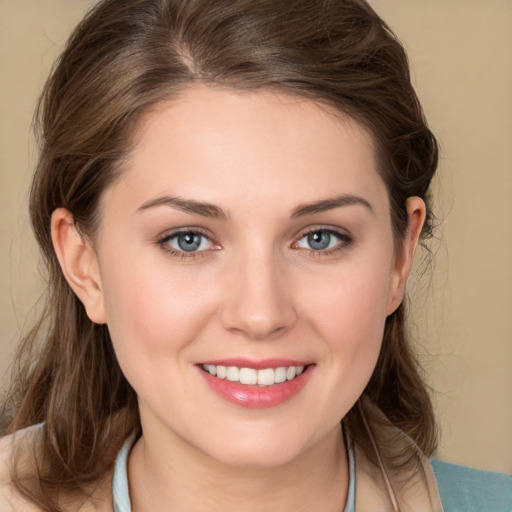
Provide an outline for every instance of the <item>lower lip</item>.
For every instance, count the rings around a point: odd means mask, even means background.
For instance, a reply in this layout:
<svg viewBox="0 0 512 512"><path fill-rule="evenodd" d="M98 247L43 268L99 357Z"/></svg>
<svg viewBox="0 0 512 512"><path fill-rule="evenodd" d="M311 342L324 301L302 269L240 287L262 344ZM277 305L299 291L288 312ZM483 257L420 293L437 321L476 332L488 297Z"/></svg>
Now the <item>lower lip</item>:
<svg viewBox="0 0 512 512"><path fill-rule="evenodd" d="M313 372L314 365L308 365L300 375L289 381L268 386L245 385L238 382L232 382L225 379L220 379L211 375L200 368L199 370L209 387L217 394L229 402L241 406L249 408L267 408L277 406L286 402L299 393L307 383Z"/></svg>

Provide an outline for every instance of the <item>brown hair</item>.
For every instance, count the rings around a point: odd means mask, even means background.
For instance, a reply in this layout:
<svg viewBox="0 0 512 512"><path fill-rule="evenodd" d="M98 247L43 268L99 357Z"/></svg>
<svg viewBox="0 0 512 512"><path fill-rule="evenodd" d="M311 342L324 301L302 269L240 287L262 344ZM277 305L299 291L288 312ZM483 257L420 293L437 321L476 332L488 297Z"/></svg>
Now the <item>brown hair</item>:
<svg viewBox="0 0 512 512"><path fill-rule="evenodd" d="M93 237L97 222L98 201L104 189L115 180L131 144L138 119L154 104L175 95L195 81L242 90L267 88L320 101L351 117L371 131L377 144L379 170L389 193L395 241L399 244L407 226L406 198L414 195L425 199L438 162L437 142L428 128L411 82L406 54L389 28L363 0L130 0L103 0L79 23L44 88L35 120L42 151L30 195L31 220L48 268L48 300L43 318L27 336L18 354L18 375L3 407L1 430L2 434L43 422L36 483L25 480L20 473L14 479L19 490L46 511L58 511L57 491L83 490L110 471L118 448L127 434L140 429L135 393L124 378L115 357L106 325L93 324L62 275L50 239L50 217L55 208L67 207L84 237ZM397 425L428 455L435 445L436 435L431 403L406 336L404 303L387 320L379 362L360 400L343 421L361 447L371 456L372 435L378 437L379 424ZM422 238L431 235L431 215L429 207ZM394 453L391 446L388 459L405 460L411 453ZM374 412L380 409L386 414L386 420Z"/></svg>

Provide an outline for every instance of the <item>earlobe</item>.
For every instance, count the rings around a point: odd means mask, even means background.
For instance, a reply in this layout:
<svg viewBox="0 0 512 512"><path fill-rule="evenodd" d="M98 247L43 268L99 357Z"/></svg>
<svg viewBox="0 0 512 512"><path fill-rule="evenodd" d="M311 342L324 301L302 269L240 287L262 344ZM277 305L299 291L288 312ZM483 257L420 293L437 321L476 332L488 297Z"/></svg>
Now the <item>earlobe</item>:
<svg viewBox="0 0 512 512"><path fill-rule="evenodd" d="M54 249L64 275L68 283L83 304L91 321L98 324L106 323L106 317L97 256L91 243L82 237L76 227L73 216L69 211L63 208L58 208L53 212L51 220L51 233Z"/></svg>
<svg viewBox="0 0 512 512"><path fill-rule="evenodd" d="M424 202L421 198L415 196L407 199L406 205L408 216L408 226L400 247L397 252L391 277L388 299L387 313L388 315L394 312L402 302L406 285L411 269L414 255L422 230L426 217L426 206Z"/></svg>

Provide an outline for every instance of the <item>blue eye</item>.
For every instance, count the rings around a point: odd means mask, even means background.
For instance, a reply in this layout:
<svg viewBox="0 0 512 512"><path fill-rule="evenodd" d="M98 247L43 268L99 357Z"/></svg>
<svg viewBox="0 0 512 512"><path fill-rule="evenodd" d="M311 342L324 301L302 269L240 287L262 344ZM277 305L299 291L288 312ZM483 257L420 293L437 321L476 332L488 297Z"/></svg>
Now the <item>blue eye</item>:
<svg viewBox="0 0 512 512"><path fill-rule="evenodd" d="M175 237L177 244L181 250L189 252L198 250L201 245L202 236L195 233L183 233L185 234L180 234Z"/></svg>
<svg viewBox="0 0 512 512"><path fill-rule="evenodd" d="M204 251L212 248L212 243L209 238L201 233L193 231L182 231L166 237L160 241L161 245L166 247L170 250L182 253L188 253Z"/></svg>
<svg viewBox="0 0 512 512"><path fill-rule="evenodd" d="M307 249L318 252L323 251L327 251L345 246L349 244L351 240L348 236L331 230L323 229L316 229L318 230L311 231L303 235L296 244L298 248Z"/></svg>
<svg viewBox="0 0 512 512"><path fill-rule="evenodd" d="M316 232L310 233L306 236L308 245L315 250L322 250L327 249L330 245L332 237L330 233L319 231L321 232Z"/></svg>

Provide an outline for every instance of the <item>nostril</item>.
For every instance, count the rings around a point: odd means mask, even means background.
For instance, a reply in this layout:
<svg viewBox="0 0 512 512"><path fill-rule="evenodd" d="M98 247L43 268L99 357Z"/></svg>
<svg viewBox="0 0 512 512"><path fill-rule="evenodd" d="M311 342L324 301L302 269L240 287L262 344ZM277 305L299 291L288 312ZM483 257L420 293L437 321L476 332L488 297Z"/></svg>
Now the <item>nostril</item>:
<svg viewBox="0 0 512 512"><path fill-rule="evenodd" d="M255 340L260 340L278 337L288 331L295 322L296 316L294 312L291 308L287 311L280 308L272 308L267 311L249 312L241 305L234 305L230 307L226 307L222 313L222 322L224 327L233 334L246 337Z"/></svg>

